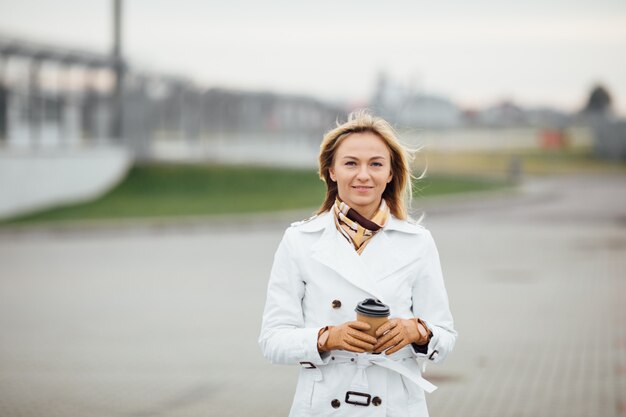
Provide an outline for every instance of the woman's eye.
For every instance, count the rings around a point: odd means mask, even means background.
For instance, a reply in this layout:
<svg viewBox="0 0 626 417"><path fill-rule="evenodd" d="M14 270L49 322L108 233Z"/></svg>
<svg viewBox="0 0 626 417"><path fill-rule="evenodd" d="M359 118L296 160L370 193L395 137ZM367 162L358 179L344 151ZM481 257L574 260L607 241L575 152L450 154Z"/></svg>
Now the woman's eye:
<svg viewBox="0 0 626 417"><path fill-rule="evenodd" d="M371 164L376 167L381 167L382 165L383 164L379 162L375 162Z"/></svg>
<svg viewBox="0 0 626 417"><path fill-rule="evenodd" d="M351 165L355 165L357 164L353 161L350 161L346 162L346 165L353 166Z"/></svg>

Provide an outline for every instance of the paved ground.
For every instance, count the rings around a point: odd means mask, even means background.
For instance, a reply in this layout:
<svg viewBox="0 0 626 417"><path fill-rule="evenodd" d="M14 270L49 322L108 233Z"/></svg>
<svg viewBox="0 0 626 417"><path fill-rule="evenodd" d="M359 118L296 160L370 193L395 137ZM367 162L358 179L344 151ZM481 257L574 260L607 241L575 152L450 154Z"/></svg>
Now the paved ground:
<svg viewBox="0 0 626 417"><path fill-rule="evenodd" d="M288 220L272 220L248 225L250 230L215 224L108 230L0 231L0 417L27 416L130 416L285 416L291 401L297 368L266 364L256 343L272 255ZM431 416L568 416L626 416L626 177L567 178L532 180L527 194L465 200L441 200L424 206L429 213L424 222L438 243L456 326L460 334L457 347L445 363L428 367L427 376L441 388L428 397Z"/></svg>

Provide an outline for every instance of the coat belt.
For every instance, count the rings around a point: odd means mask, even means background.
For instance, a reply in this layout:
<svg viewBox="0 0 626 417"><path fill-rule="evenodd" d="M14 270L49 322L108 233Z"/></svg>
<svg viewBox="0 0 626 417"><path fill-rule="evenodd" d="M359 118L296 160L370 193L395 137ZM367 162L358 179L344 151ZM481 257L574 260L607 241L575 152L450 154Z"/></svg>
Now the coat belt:
<svg viewBox="0 0 626 417"><path fill-rule="evenodd" d="M427 392L431 393L438 388L422 377L420 372L403 365L401 361L408 358L414 359L414 354L410 351L411 347L408 346L393 354L387 355L384 353L379 354L367 353L352 353L347 351L339 350L329 352L333 358L332 363L354 363L357 367L357 371L351 383L351 389L359 390L367 390L369 386L366 373L366 369L373 365L379 366L396 372L404 376Z"/></svg>

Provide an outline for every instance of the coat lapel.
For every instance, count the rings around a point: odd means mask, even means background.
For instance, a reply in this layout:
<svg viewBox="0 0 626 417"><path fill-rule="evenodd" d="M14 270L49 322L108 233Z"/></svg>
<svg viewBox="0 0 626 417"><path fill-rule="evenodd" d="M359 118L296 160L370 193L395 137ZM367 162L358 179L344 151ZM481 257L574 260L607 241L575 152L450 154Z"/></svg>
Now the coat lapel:
<svg viewBox="0 0 626 417"><path fill-rule="evenodd" d="M380 300L384 302L380 294L372 287L370 278L360 257L352 247L346 242L339 239L345 239L341 234L336 231L332 215L327 215L327 221L322 235L318 241L312 246L312 258L332 269L353 285Z"/></svg>
<svg viewBox="0 0 626 417"><path fill-rule="evenodd" d="M366 268L372 282L377 282L389 276L413 262L416 258L417 252L416 248L412 245L406 244L400 244L399 236L392 236L388 230L384 229L376 235L366 247L361 256L361 260L366 266ZM398 239L395 243L393 239Z"/></svg>
<svg viewBox="0 0 626 417"><path fill-rule="evenodd" d="M416 261L419 257L420 250L416 245L417 240L410 236L421 233L423 227L411 221L398 220L395 216L391 215L383 229L375 236L365 249L361 255L374 282L377 282L391 275L410 264Z"/></svg>

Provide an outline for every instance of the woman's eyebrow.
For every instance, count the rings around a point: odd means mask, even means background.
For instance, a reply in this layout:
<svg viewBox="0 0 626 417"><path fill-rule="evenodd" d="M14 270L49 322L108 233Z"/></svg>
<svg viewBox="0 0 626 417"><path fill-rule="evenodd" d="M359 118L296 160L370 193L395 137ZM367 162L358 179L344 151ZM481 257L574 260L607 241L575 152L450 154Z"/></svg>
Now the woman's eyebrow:
<svg viewBox="0 0 626 417"><path fill-rule="evenodd" d="M342 158L344 159L354 159L356 160L360 159L354 156L347 155ZM375 157L371 157L370 160L377 159L385 159L385 157L383 156L373 156Z"/></svg>

